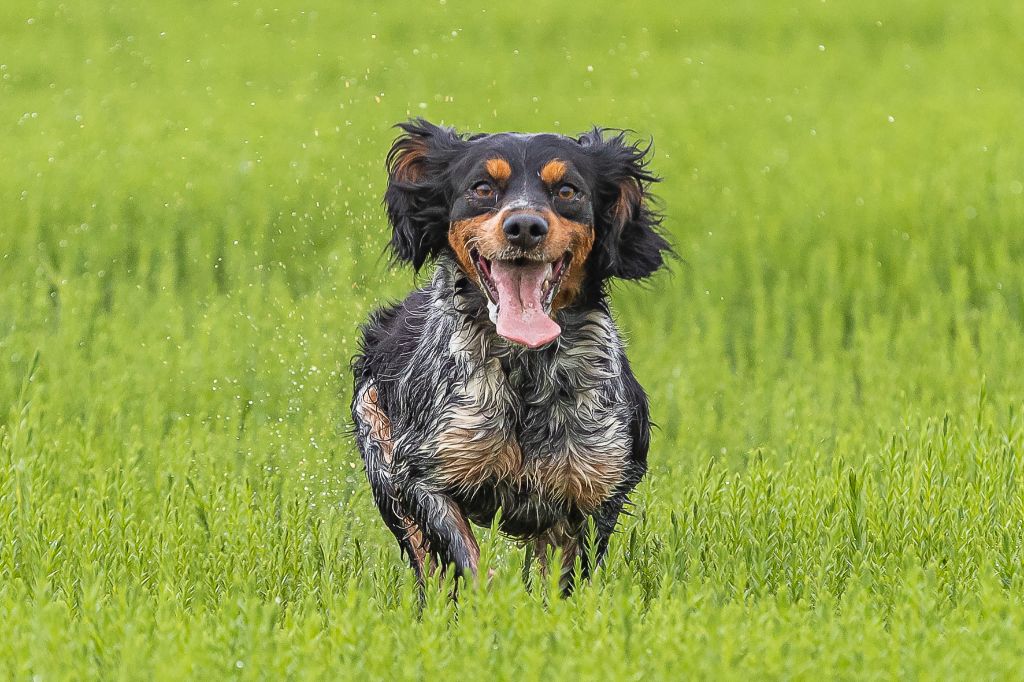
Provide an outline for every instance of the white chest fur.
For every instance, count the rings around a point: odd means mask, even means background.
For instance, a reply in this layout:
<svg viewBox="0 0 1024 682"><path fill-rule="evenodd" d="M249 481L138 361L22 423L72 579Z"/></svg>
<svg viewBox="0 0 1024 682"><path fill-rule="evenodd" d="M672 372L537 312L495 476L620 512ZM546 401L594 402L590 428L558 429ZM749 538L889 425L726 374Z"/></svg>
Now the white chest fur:
<svg viewBox="0 0 1024 682"><path fill-rule="evenodd" d="M631 449L627 410L617 379L620 370L618 337L608 315L594 312L572 333L564 334L555 353L547 355L544 363L518 366L513 355L522 352L502 346L506 360L504 366L494 344L503 344L481 323L469 322L451 337L448 345L457 368L448 393L438 397L440 418L425 446L438 461L437 476L444 487L471 492L479 487L504 483L525 486L540 498L559 503L570 503L590 512L615 493L622 483Z"/></svg>

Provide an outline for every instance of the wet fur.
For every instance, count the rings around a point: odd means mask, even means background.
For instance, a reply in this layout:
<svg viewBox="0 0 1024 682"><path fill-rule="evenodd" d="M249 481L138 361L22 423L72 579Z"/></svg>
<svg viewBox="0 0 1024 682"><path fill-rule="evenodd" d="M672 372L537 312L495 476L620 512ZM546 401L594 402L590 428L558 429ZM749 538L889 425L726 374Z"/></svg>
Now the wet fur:
<svg viewBox="0 0 1024 682"><path fill-rule="evenodd" d="M668 245L656 230L659 218L649 207L645 189L655 179L645 170L645 152L617 137L608 140L597 130L573 141L582 151L569 162L592 165L593 216L589 225L551 214L550 221L563 220L577 237L584 227L587 235L577 278L553 312L563 331L555 342L538 350L526 350L498 336L488 316L485 298L452 235L468 223L456 219L451 174L457 172L460 155L472 154L472 140L421 121L408 124L389 156L390 181L385 200L394 229L392 247L398 258L418 267L431 258L436 263L431 281L398 304L376 310L364 327L361 351L353 363L355 383L352 410L359 445L377 508L421 579L435 567L453 566L459 575L476 575L480 554L468 522L489 526L500 508L500 530L532 544L531 554L544 560L547 547L563 550L562 584L571 591L571 566L579 557L584 575L589 575L588 555L600 560L630 493L646 472L650 428L646 395L633 375L606 302L605 283L610 277L641 278L658 269ZM597 544L590 553L584 551L588 522L593 520ZM479 151L481 165L495 155L487 148ZM475 225L487 224L486 214L471 221ZM608 167L617 158L617 173Z"/></svg>

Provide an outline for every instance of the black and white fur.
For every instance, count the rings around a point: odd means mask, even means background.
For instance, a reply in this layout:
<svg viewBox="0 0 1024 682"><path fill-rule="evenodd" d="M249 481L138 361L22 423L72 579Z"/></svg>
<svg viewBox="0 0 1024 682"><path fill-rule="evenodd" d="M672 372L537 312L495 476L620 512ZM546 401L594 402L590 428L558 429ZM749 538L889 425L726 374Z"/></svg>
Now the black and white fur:
<svg viewBox="0 0 1024 682"><path fill-rule="evenodd" d="M450 168L430 167L443 156L451 166L474 153L473 146L490 136L468 138L419 120L405 125L396 147L415 145L425 164L413 177L398 177L394 150L389 158L390 182L386 201L396 234L392 241L399 258L419 265L430 258L436 262L431 280L400 303L376 310L364 327L360 354L355 358L352 412L358 442L376 505L421 580L434 568L452 565L459 576L476 575L479 552L466 520L489 526L500 508L500 530L530 544L533 555L544 561L547 548L562 549L562 585L570 592L573 562L579 558L584 577L592 571L588 556L601 560L628 496L646 472L650 427L647 397L630 369L623 344L606 302L605 284L612 276L645 277L659 267L669 247L657 231L659 217L648 204L645 150L625 143L622 134L608 139L597 130L575 139L555 136L557 153L564 158L572 145L577 167L594 162L593 176L586 178L598 241L590 257L584 290L574 303L556 312L563 333L547 347L530 350L499 337L487 311L487 299L437 236L445 233L440 224L454 221L451 196L459 190ZM588 551L585 542L590 519L596 530L596 545ZM531 143L529 136L511 137L498 148ZM622 182L630 182L629 192L616 190ZM623 209L623 201L639 202Z"/></svg>

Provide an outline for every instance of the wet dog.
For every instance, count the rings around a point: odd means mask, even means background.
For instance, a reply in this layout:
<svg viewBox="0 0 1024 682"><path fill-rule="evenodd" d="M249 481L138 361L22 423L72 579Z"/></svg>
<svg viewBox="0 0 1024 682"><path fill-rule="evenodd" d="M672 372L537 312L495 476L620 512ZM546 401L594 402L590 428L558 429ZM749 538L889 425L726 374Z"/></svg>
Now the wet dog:
<svg viewBox="0 0 1024 682"><path fill-rule="evenodd" d="M585 578L604 554L627 497L646 472L650 427L647 397L632 373L606 298L609 281L646 279L662 266L671 248L659 230L661 218L651 205L650 187L657 179L648 168L648 148L596 128L579 136L510 133L467 135L420 120L405 123L386 160L389 178L384 201L393 231L390 246L395 258L419 269L431 262L431 280L400 303L376 310L362 329L361 349L355 360L352 411L357 438L376 505L421 581L432 569L452 566L459 576L476 575L480 553L470 523L490 525L500 509L500 530L529 544L531 554L544 561L549 548L561 548L561 585L569 593L577 559ZM585 547L592 523L594 547Z"/></svg>

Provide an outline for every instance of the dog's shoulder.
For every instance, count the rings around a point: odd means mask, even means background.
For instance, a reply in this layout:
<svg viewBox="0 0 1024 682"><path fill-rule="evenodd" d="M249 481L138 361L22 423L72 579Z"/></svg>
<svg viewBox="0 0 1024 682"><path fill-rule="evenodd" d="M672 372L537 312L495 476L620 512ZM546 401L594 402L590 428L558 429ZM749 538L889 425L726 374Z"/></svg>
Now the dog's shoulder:
<svg viewBox="0 0 1024 682"><path fill-rule="evenodd" d="M361 326L357 352L352 363L356 394L365 386L373 385L381 395L382 404L386 404L391 378L401 375L409 357L415 353L420 343L424 326L421 319L423 308L429 304L430 295L425 289L418 289L409 294L403 301L378 307L370 313L366 322Z"/></svg>

